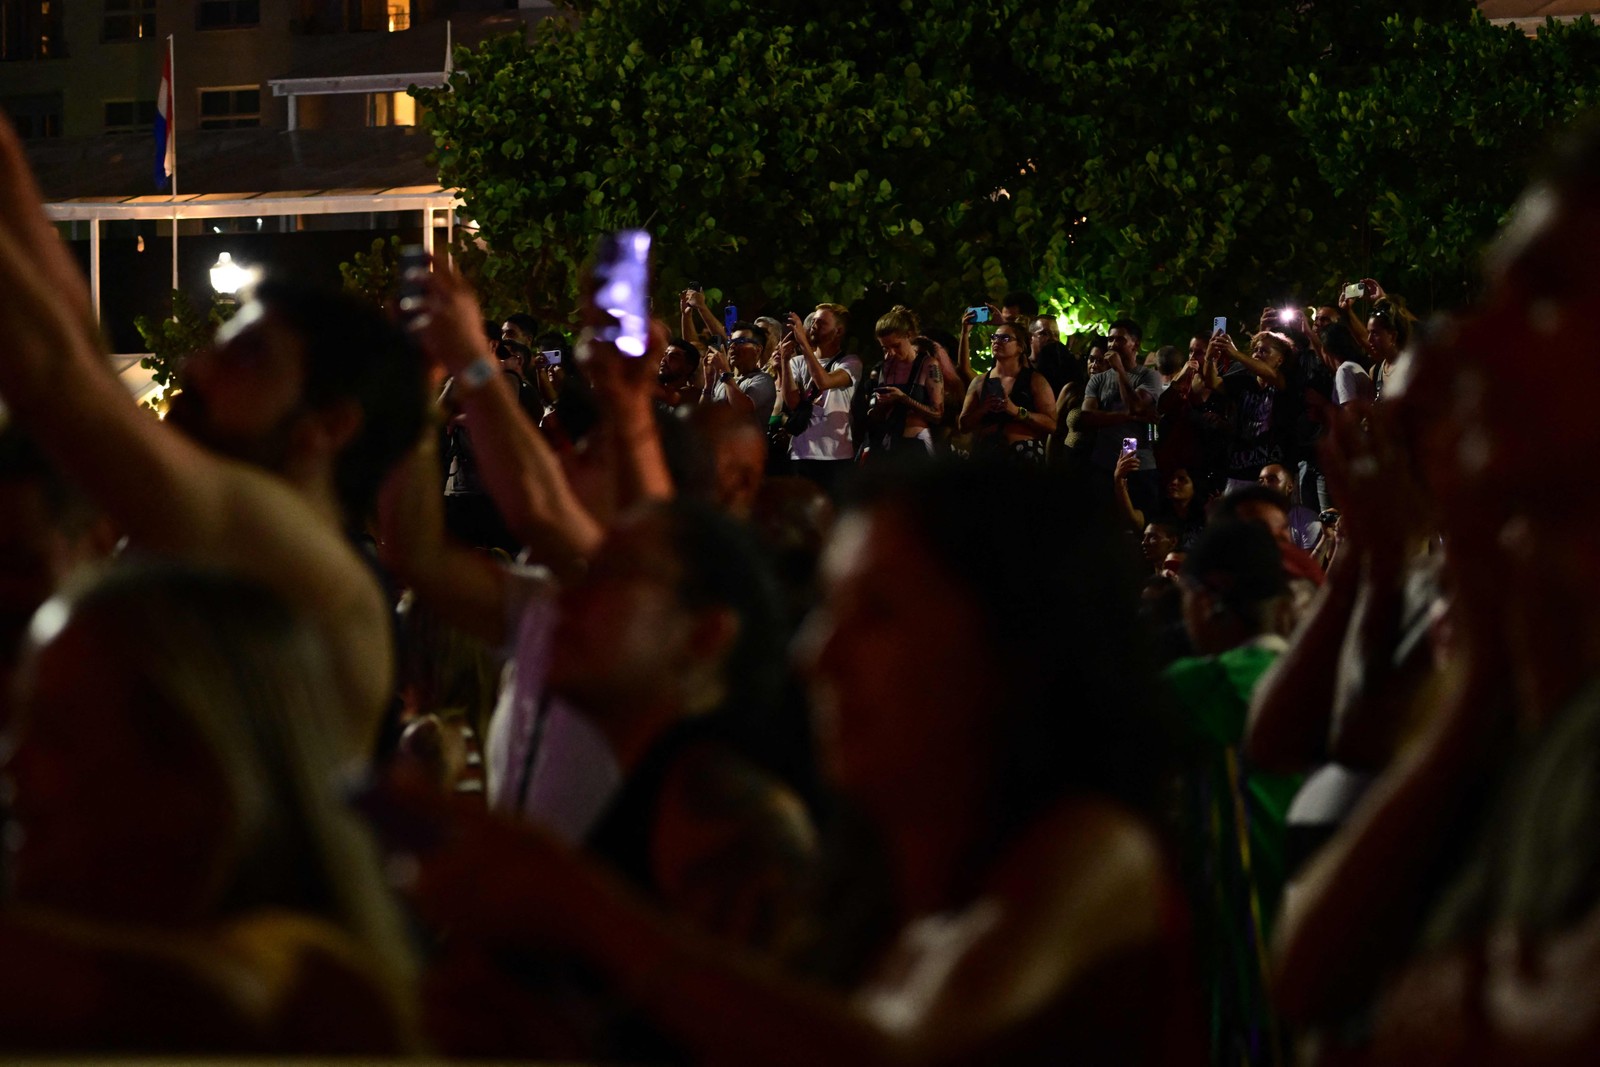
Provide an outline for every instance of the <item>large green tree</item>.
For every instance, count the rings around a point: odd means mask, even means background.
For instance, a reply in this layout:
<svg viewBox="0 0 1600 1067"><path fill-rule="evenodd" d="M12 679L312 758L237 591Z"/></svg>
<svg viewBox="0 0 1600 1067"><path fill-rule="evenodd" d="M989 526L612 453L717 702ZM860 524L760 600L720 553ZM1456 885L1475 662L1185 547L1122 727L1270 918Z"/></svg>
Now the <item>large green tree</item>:
<svg viewBox="0 0 1600 1067"><path fill-rule="evenodd" d="M1343 84L1333 84L1308 71L1297 74L1301 102L1289 114L1310 159L1329 186L1328 236L1362 272L1379 278L1423 308L1455 306L1472 297L1481 247L1501 224L1554 129L1595 103L1600 87L1600 28L1587 18L1569 23L1548 22L1535 37L1476 17L1442 22L1390 17L1377 37L1382 50Z"/></svg>
<svg viewBox="0 0 1600 1067"><path fill-rule="evenodd" d="M910 287L911 298L924 305L1006 284L1000 264L1018 251L1016 203L998 192L1026 161L1028 146L994 135L1011 116L986 107L982 85L944 69L942 57L969 51L970 7L951 0L933 0L901 10L719 0L626 0L581 5L577 22L547 20L530 48L512 37L491 41L476 53L459 53L450 89L425 95L438 145L442 180L461 187L486 240L501 259L494 269L527 277L530 304L547 318L570 309L580 264L598 232L642 224L657 233L665 284L700 281L753 305L805 295L853 302L873 287Z"/></svg>
<svg viewBox="0 0 1600 1067"><path fill-rule="evenodd" d="M1266 300L1317 296L1354 270L1410 269L1398 275L1444 300L1455 294L1469 244L1503 213L1522 169L1502 159L1502 180L1472 192L1483 166L1460 167L1457 156L1535 138L1589 91L1588 30L1565 29L1528 42L1482 23L1467 0L1216 1L1200 9L1171 0L913 0L880 6L797 0L587 0L540 26L531 42L505 37L459 53L449 89L418 93L426 99L443 181L460 187L492 253L485 275L521 286L531 309L552 320L570 315L580 266L598 232L642 224L659 235L661 296L692 280L749 308L815 298L877 306L896 298L949 321L965 303L1022 286L1086 321L1129 310L1172 334L1205 316L1248 313ZM1401 148L1379 161L1360 152L1405 128L1424 132L1433 101L1461 96L1476 64L1480 82L1468 95L1485 102L1503 79L1480 74L1504 52L1526 113L1480 108L1443 112L1464 132L1441 138L1410 167Z"/></svg>

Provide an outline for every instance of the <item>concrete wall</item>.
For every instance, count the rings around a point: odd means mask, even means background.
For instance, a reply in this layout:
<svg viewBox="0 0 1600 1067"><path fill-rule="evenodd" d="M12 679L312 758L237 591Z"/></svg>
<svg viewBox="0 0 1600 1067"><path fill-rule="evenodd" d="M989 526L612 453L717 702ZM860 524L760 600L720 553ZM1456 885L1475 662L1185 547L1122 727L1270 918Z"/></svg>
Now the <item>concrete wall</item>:
<svg viewBox="0 0 1600 1067"><path fill-rule="evenodd" d="M58 92L63 96L63 136L95 136L103 133L104 103L109 100L154 100L160 73L160 47L156 39L109 43L101 41L104 7L102 0L53 0L63 5L63 27L67 58L0 63L0 98Z"/></svg>
<svg viewBox="0 0 1600 1067"><path fill-rule="evenodd" d="M289 67L291 42L290 16L297 12L288 0L260 0L260 22L256 28L196 30L196 3L167 1L158 8L158 35L163 38L170 33L175 37L175 77L177 88L179 133L197 128L199 117L199 91L203 88L230 87L255 87L261 91L261 126L280 129L288 127L285 101L271 96L264 83Z"/></svg>

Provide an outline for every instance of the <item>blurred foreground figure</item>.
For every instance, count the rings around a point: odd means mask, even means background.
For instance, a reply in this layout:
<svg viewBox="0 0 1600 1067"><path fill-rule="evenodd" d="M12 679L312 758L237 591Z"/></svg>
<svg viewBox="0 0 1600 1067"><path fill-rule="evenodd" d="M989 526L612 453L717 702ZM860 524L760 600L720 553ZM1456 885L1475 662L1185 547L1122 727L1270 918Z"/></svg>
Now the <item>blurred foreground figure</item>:
<svg viewBox="0 0 1600 1067"><path fill-rule="evenodd" d="M810 870L813 836L806 811L785 780L807 783L809 745L788 731L778 703L785 643L781 600L758 548L742 524L677 492L652 404L658 360L627 358L612 345L585 338L581 373L592 383L599 419L590 436L595 453L583 494L543 437L521 417L501 376L474 377L471 329L479 308L466 282L445 269L429 280L423 345L460 381L463 415L476 440L494 444L481 454L484 484L527 545L528 567L504 567L446 538L427 444L390 480L380 512L384 556L424 603L510 656L507 680L486 734L488 802L493 810L526 817L576 845L664 912L729 941L765 948L786 939ZM554 954L529 954L446 917L427 981L429 1034L450 1054L656 1062L676 1055L593 975ZM734 478L725 505L754 506L766 446L747 418L724 405L706 406L734 442L755 439L754 479ZM657 354L666 346L665 330L653 334Z"/></svg>
<svg viewBox="0 0 1600 1067"><path fill-rule="evenodd" d="M33 442L14 426L0 428L0 678L8 678L33 613L75 569L107 552L115 538L90 504L62 478ZM0 691L0 711L6 706L7 693Z"/></svg>
<svg viewBox="0 0 1600 1067"><path fill-rule="evenodd" d="M1600 134L1592 124L1566 145L1553 170L1527 192L1490 258L1490 288L1480 311L1410 353L1387 378L1375 415L1406 441L1438 505L1451 596L1445 689L1422 737L1375 786L1350 823L1311 867L1284 917L1279 992L1284 1011L1333 1035L1326 1044L1394 1064L1588 1064L1600 1058L1600 783L1600 560L1594 549L1595 498L1573 488L1569 467L1550 457L1588 455L1600 447L1600 427L1585 391L1553 389L1507 355L1536 350L1553 365L1584 365L1600 347L1600 263L1592 253L1600 239ZM1525 414L1537 408L1541 430L1530 434Z"/></svg>
<svg viewBox="0 0 1600 1067"><path fill-rule="evenodd" d="M333 792L329 662L315 634L255 585L208 572L131 566L114 571L76 593L51 600L36 614L18 671L15 705L6 727L10 901L0 912L0 1048L56 1051L322 1053L385 1053L408 1048L410 958L368 838Z"/></svg>
<svg viewBox="0 0 1600 1067"><path fill-rule="evenodd" d="M839 859L843 884L817 916L805 956L834 988L783 977L771 961L664 919L611 872L575 854L548 833L463 810L439 850L423 852L417 898L426 915L508 950L557 950L576 955L700 1062L815 1065L955 1062L1164 1064L1195 1061L1198 1050L1181 897L1152 824L1168 762L1153 676L1135 643L1137 598L1116 561L1115 543L1074 498L1036 470L968 466L898 472L840 520L824 560L822 605L807 625L799 654L811 678L826 766L861 827ZM953 629L969 635L962 656L929 660ZM971 559L1028 559L1029 566L973 568Z"/></svg>
<svg viewBox="0 0 1600 1067"><path fill-rule="evenodd" d="M1280 905L1285 877L1285 813L1301 779L1263 772L1241 754L1249 703L1259 680L1286 648L1292 607L1279 544L1263 524L1235 519L1215 522L1203 532L1185 559L1179 580L1185 629L1198 655L1178 659L1164 673L1184 715L1188 759L1183 781L1186 876L1196 919L1202 980L1211 1035L1213 1064L1277 1063L1284 1059L1266 991L1265 947Z"/></svg>
<svg viewBox="0 0 1600 1067"><path fill-rule="evenodd" d="M40 195L10 124L0 120L0 291L0 330L8 340L0 359L0 400L60 469L129 539L136 552L231 570L265 584L318 627L331 654L339 699L328 707L344 727L337 741L345 755L369 754L394 688L394 642L388 605L372 569L352 539L371 507L382 475L417 440L424 414L421 360L400 330L345 296L284 284L265 283L219 334L216 345L189 360L171 418L181 434L140 410L107 364L80 270L40 207Z"/></svg>

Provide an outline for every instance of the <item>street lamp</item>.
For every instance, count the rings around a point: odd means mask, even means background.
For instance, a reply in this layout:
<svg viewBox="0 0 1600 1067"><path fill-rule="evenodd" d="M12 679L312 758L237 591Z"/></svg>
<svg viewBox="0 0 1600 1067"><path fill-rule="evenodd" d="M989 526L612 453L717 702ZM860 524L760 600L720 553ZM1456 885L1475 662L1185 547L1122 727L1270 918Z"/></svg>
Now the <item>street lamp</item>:
<svg viewBox="0 0 1600 1067"><path fill-rule="evenodd" d="M256 282L258 272L253 268L244 267L233 260L230 253L222 252L217 261L209 270L210 283L218 295L232 298L242 289Z"/></svg>

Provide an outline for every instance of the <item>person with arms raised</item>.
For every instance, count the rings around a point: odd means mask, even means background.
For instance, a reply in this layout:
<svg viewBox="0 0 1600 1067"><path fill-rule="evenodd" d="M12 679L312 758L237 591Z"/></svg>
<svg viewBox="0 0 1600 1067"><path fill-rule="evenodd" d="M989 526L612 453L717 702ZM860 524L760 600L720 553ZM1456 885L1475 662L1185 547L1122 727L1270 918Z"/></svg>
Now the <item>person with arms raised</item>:
<svg viewBox="0 0 1600 1067"><path fill-rule="evenodd" d="M352 541L385 472L420 436L425 403L420 360L400 331L348 298L267 282L218 335L217 344L194 356L182 373L183 395L166 426L140 409L106 362L82 275L40 207L40 196L11 124L0 121L0 282L7 294L0 313L8 343L0 358L0 396L13 417L141 552L227 568L266 584L317 624L333 655L346 754L368 754L393 694L395 653L388 605L375 575ZM479 326L474 324L473 348L483 348Z"/></svg>

